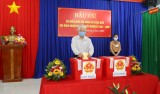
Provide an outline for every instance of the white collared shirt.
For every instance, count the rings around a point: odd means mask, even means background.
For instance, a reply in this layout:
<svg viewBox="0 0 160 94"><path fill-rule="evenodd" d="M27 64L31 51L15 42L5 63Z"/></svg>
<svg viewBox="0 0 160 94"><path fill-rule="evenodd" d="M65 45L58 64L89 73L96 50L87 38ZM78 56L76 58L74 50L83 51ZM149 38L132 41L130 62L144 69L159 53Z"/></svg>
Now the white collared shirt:
<svg viewBox="0 0 160 94"><path fill-rule="evenodd" d="M83 39L80 39L79 35L75 36L72 38L72 40L71 47L74 54L77 55L80 53L88 53L92 56L94 52L94 49L91 39L85 36L84 37Z"/></svg>

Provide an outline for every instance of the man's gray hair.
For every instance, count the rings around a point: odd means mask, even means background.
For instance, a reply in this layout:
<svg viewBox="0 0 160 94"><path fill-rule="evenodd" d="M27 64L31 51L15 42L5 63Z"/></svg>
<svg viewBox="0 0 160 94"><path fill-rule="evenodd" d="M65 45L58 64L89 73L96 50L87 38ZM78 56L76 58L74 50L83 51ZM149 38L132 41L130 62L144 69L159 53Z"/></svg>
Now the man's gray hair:
<svg viewBox="0 0 160 94"><path fill-rule="evenodd" d="M81 24L79 25L78 26L78 30L79 32L80 28L84 28L86 31L86 26L82 24Z"/></svg>

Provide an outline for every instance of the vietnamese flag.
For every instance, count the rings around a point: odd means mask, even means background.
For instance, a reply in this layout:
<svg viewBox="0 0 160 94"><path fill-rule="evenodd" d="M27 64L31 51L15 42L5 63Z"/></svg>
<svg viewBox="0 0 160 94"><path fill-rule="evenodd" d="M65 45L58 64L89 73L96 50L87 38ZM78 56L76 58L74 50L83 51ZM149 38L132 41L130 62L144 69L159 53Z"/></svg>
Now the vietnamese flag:
<svg viewBox="0 0 160 94"><path fill-rule="evenodd" d="M0 36L3 35L8 35L10 34L10 30L9 32L11 26L15 26L16 28L16 34L21 34L25 39L27 43L27 44L23 50L23 55L22 72L22 77L25 78L29 78L33 77L34 73L35 64L37 51L38 45L39 27L39 0L1 0L0 3ZM2 63L1 61L0 63L0 78L2 79L3 72L2 67ZM0 62L1 60L1 58L0 57Z"/></svg>

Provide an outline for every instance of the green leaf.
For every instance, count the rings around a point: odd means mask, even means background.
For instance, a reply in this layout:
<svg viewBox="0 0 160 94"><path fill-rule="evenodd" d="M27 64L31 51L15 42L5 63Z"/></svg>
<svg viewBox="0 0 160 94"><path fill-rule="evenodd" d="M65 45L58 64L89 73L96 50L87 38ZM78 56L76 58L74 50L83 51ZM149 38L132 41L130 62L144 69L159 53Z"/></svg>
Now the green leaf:
<svg viewBox="0 0 160 94"><path fill-rule="evenodd" d="M44 74L45 78L47 78L49 76L46 74Z"/></svg>
<svg viewBox="0 0 160 94"><path fill-rule="evenodd" d="M117 94L118 94L118 90L117 89L113 87L112 89L112 87L108 87L111 91Z"/></svg>
<svg viewBox="0 0 160 94"><path fill-rule="evenodd" d="M126 89L130 86L129 85L125 86L122 90L121 93L124 94Z"/></svg>
<svg viewBox="0 0 160 94"><path fill-rule="evenodd" d="M52 79L52 76L49 76L47 77L49 81L50 80Z"/></svg>

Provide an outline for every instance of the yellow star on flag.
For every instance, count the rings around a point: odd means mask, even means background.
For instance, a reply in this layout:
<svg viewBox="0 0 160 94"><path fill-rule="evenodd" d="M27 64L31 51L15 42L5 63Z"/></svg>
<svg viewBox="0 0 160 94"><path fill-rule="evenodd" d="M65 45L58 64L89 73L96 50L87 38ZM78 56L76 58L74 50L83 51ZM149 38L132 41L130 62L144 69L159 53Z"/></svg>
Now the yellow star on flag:
<svg viewBox="0 0 160 94"><path fill-rule="evenodd" d="M10 14L14 12L16 12L18 15L18 9L22 6L17 6L15 2L13 1L12 5L7 5L10 9Z"/></svg>

